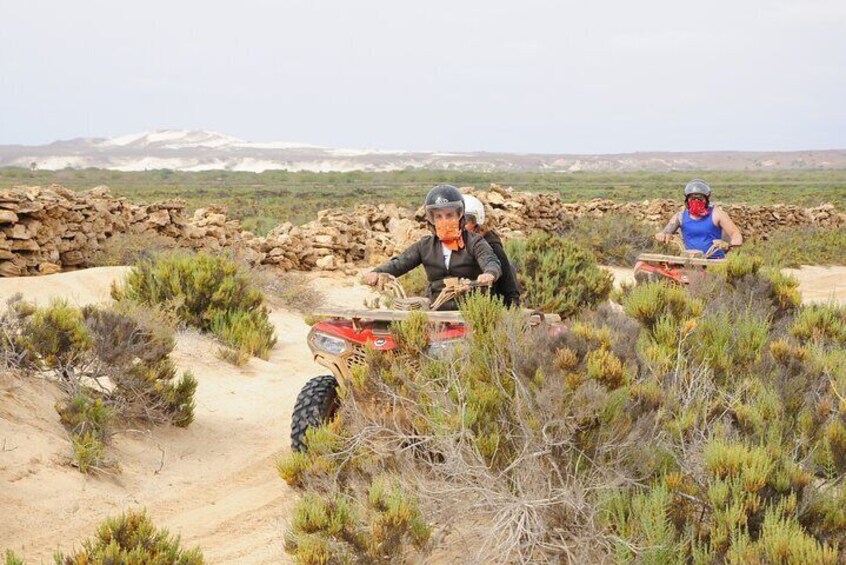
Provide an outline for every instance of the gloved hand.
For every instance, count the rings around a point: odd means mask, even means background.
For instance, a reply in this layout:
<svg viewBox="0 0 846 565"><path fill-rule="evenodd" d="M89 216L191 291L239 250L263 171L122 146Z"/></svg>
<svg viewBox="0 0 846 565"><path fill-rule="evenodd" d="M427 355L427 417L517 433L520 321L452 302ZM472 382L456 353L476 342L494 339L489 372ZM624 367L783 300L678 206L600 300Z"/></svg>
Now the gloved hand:
<svg viewBox="0 0 846 565"><path fill-rule="evenodd" d="M714 248L725 251L731 249L731 244L721 239L712 240L712 244Z"/></svg>
<svg viewBox="0 0 846 565"><path fill-rule="evenodd" d="M496 280L493 274L487 273L483 273L478 277L476 282L482 285L490 285Z"/></svg>
<svg viewBox="0 0 846 565"><path fill-rule="evenodd" d="M661 232L655 234L655 240L659 242L665 243L669 242L672 236L671 234L668 234Z"/></svg>

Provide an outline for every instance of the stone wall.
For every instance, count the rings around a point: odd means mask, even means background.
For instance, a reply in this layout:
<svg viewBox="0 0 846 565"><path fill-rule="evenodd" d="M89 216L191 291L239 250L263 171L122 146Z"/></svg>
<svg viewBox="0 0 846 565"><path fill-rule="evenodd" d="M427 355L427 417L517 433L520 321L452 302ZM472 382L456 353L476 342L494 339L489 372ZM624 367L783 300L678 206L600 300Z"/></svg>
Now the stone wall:
<svg viewBox="0 0 846 565"><path fill-rule="evenodd" d="M352 210L326 210L319 212L315 220L301 226L283 223L263 237L242 230L238 221L227 219L223 207L201 208L188 217L184 202L176 200L140 205L111 196L106 186L83 192L74 192L53 184L50 188L22 187L0 192L0 276L45 274L88 265L91 258L110 238L118 234L135 233L168 238L182 247L210 250L233 249L250 264L273 265L285 270L347 270L384 261L427 232L422 209L413 211L390 204L361 205ZM681 206L671 200L656 200L637 203L616 203L605 199L566 205L557 194L519 192L493 184L488 191L461 189L477 196L485 204L489 224L506 237L520 236L535 230L557 232L566 230L574 219L616 213L626 214L658 227L664 224ZM764 206L728 205L726 209L748 237L768 237L774 230L803 226L846 227L846 216L829 204L809 209L786 205Z"/></svg>

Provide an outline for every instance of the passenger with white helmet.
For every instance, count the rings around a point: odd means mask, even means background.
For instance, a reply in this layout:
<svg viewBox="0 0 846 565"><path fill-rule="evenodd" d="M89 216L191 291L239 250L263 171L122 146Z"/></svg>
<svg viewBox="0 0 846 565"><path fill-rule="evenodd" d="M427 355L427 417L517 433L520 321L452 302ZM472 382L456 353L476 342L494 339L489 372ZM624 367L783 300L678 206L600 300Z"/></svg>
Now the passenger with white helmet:
<svg viewBox="0 0 846 565"><path fill-rule="evenodd" d="M490 246L499 260L502 270L502 274L492 288L493 294L500 296L506 306L520 306L520 295L515 271L506 253L501 240L497 233L485 224L486 215L483 203L473 195L463 194L467 230L481 235Z"/></svg>
<svg viewBox="0 0 846 565"><path fill-rule="evenodd" d="M657 241L668 242L674 233L680 230L686 249L707 252L713 245L720 249L709 258L717 259L725 257L725 250L743 245L743 238L739 229L724 210L710 203L712 192L711 187L703 179L693 179L684 187L685 209L674 216L661 232L654 235ZM729 238L728 242L724 240L724 235Z"/></svg>
<svg viewBox="0 0 846 565"><path fill-rule="evenodd" d="M455 186L443 184L431 189L424 200L425 216L431 233L413 244L402 253L363 276L364 282L370 285L377 285L379 273L386 273L398 277L420 265L424 267L428 282L427 295L434 300L445 286L444 279L454 277L470 279L486 285L491 285L501 276L502 270L497 256L483 237L466 229L465 205L460 191ZM455 310L458 306L454 301L450 301L441 306L440 310Z"/></svg>

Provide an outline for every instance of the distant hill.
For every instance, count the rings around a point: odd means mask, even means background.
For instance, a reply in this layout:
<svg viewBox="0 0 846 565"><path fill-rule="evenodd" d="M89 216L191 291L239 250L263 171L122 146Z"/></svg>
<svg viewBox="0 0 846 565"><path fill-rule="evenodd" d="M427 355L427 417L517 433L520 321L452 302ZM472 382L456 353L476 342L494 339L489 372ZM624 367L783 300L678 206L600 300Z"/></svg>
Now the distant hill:
<svg viewBox="0 0 846 565"><path fill-rule="evenodd" d="M647 152L601 155L568 155L468 152L434 152L390 150L363 150L332 148L289 142L249 142L220 133L202 130L158 130L110 138L82 138L58 141L42 146L0 145L0 166L30 167L34 163L38 169L99 168L126 171L165 169L184 171L220 170L249 171L279 170L327 172L366 171L374 172L413 169L488 172L604 172L712 170L738 171L749 170L809 170L846 169L846 149L776 152L709 151L705 152Z"/></svg>

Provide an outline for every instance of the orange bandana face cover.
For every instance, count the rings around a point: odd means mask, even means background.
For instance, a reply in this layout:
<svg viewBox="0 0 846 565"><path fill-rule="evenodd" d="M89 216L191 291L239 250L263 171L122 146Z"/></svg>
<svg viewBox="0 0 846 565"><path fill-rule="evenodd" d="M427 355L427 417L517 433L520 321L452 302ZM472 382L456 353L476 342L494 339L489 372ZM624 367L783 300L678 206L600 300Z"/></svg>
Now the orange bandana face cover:
<svg viewBox="0 0 846 565"><path fill-rule="evenodd" d="M464 239L463 241L460 225L460 221L457 217L456 219L439 219L435 220L435 227L437 236L442 243L448 248L454 251L464 248Z"/></svg>

